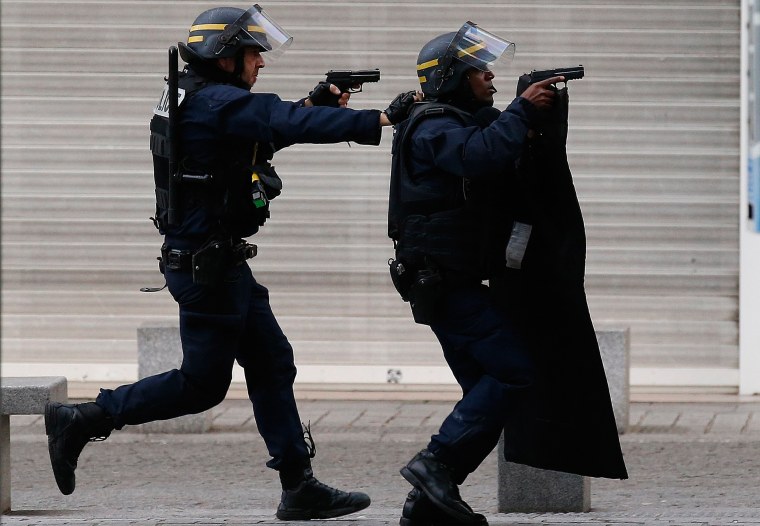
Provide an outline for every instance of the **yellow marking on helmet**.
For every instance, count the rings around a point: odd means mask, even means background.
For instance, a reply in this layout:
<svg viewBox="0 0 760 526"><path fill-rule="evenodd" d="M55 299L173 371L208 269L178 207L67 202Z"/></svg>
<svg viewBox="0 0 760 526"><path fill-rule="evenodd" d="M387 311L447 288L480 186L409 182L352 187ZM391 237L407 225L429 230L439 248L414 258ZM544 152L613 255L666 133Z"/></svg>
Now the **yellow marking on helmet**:
<svg viewBox="0 0 760 526"><path fill-rule="evenodd" d="M246 27L249 32L253 32L266 34L266 33L265 29L260 26L254 25L250 25Z"/></svg>
<svg viewBox="0 0 760 526"><path fill-rule="evenodd" d="M187 44L201 42L204 40L204 36L202 35L198 36L192 36L188 37Z"/></svg>
<svg viewBox="0 0 760 526"><path fill-rule="evenodd" d="M462 56L467 55L474 55L475 52L486 47L486 44L481 42L481 43L476 44L468 48L461 50L457 53L457 57L461 58Z"/></svg>
<svg viewBox="0 0 760 526"><path fill-rule="evenodd" d="M427 82L426 76L420 76L419 79L420 83L422 84Z"/></svg>
<svg viewBox="0 0 760 526"><path fill-rule="evenodd" d="M434 59L427 62L417 65L417 71L438 65L438 59Z"/></svg>
<svg viewBox="0 0 760 526"><path fill-rule="evenodd" d="M195 25L190 27L190 32L199 31L206 31L213 30L220 31L224 30L227 24L201 24Z"/></svg>

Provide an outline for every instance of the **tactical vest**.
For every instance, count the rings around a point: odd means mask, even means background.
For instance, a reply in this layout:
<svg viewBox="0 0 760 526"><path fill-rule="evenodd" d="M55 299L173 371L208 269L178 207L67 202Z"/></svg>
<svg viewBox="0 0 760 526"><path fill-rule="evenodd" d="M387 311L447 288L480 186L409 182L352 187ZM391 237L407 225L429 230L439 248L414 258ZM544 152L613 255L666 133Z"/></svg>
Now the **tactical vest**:
<svg viewBox="0 0 760 526"><path fill-rule="evenodd" d="M478 212L469 205L467 191L468 179L451 175L441 186L434 188L412 177L409 167L409 147L413 133L424 119L444 115L452 115L467 126L477 125L472 115L453 106L439 103L424 103L415 105L408 119L396 126L393 142L388 219L388 235L394 242L397 259L416 269L428 267L432 265L445 270L480 275L485 273L483 262L483 245L480 234Z"/></svg>
<svg viewBox="0 0 760 526"><path fill-rule="evenodd" d="M176 152L178 163L177 174L171 174L169 164L169 120L167 116L155 112L150 124L151 135L150 144L153 158L156 205L154 223L161 234L182 223L182 211L197 204L203 205L218 221L220 234L236 237L247 237L256 233L269 216L269 201L281 193L282 184L270 162L274 152L271 146L265 143L255 143L249 162L221 160L218 166L199 166L193 163L191 157L182 151ZM178 84L183 97L180 101L177 118L178 120L183 110L182 102L189 100L194 94L204 88L218 83L202 77L189 70L180 73ZM177 220L170 225L169 211L172 206L176 208Z"/></svg>

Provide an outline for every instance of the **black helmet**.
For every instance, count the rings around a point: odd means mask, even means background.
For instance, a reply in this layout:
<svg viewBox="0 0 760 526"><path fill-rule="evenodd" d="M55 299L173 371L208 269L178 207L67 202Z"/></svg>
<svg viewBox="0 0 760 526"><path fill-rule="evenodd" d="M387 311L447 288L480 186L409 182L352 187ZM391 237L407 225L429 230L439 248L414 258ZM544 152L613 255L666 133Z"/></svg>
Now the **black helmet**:
<svg viewBox="0 0 760 526"><path fill-rule="evenodd" d="M490 69L493 63L506 51L510 58L514 55L514 44L477 27L475 23L467 21L458 31L440 35L424 45L418 56L417 69L422 91L428 99L435 99L454 92L460 84L463 74L469 69L473 67L484 71Z"/></svg>
<svg viewBox="0 0 760 526"><path fill-rule="evenodd" d="M187 43L178 43L180 54L185 62L190 63L228 57L235 57L240 50L246 47L255 47L261 50L280 54L292 43L292 37L278 25L256 4L247 10L233 7L220 7L205 11L196 18L189 31Z"/></svg>

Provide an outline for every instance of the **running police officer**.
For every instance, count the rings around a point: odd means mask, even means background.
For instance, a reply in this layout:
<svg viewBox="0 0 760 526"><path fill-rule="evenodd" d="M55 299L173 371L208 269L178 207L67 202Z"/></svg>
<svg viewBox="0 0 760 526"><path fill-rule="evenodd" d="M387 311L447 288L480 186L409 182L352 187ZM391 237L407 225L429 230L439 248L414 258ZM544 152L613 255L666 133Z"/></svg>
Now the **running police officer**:
<svg viewBox="0 0 760 526"><path fill-rule="evenodd" d="M271 456L266 465L278 471L283 490L276 517L287 521L343 516L367 507L371 500L365 493L340 491L318 481L312 473L313 442L309 430L303 430L292 389L296 373L293 351L271 311L267 289L255 280L245 260L255 255L255 247L242 240L258 231L268 217L268 202L279 194L282 183L269 162L275 151L297 143L337 143L351 140L363 144L379 144L382 127L405 117L409 107L394 102L387 111L338 109L349 100L337 87L320 83L306 100L287 102L272 94L256 94L249 92L265 64L264 58L283 51L293 39L256 4L247 10L229 7L214 8L201 13L191 26L186 43L179 43L180 55L188 65L179 76L177 152L172 149L168 120L158 110L151 124L151 147L154 158L157 204L155 222L165 241L161 249L161 266L170 292L179 306L183 358L182 367L111 390L103 388L95 402L73 405L48 404L45 416L51 460L58 488L65 494L74 492L77 458L88 441L108 437L113 429L204 411L222 402L229 387L235 359L242 366L257 425ZM172 156L177 166L173 173Z"/></svg>
<svg viewBox="0 0 760 526"><path fill-rule="evenodd" d="M401 526L440 524L487 524L486 518L466 505L457 488L493 449L504 431L506 460L548 469L615 478L626 478L605 378L583 291L585 245L582 221L566 160L562 130L566 131L567 91L555 88L562 76L527 85L503 112L495 109L492 63L504 54L513 55L514 45L468 22L457 33L446 33L425 44L418 56L417 70L424 98L395 129L389 209L389 235L394 241L397 257L390 261L392 281L404 299L410 302L415 322L429 325L441 344L444 356L464 394L427 446L400 471L413 486L402 509Z"/></svg>

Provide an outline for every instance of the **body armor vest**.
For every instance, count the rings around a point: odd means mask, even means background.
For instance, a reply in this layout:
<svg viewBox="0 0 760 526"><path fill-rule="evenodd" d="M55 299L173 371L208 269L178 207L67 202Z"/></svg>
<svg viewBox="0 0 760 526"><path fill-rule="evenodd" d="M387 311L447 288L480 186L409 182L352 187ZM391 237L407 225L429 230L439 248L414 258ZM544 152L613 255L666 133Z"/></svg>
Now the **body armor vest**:
<svg viewBox="0 0 760 526"><path fill-rule="evenodd" d="M282 184L270 162L274 152L272 147L265 143L255 143L247 161L220 159L216 166L200 166L184 151L174 152L178 161L177 174L171 174L169 159L170 150L169 133L170 125L168 117L155 113L150 124L151 135L150 144L153 157L156 204L154 223L161 234L182 222L182 210L199 204L203 206L217 219L219 233L236 237L247 237L256 233L269 216L269 201L281 193ZM181 93L184 89L183 101L187 101L197 92L206 87L220 83L200 76L191 70L186 70L180 74L178 83ZM169 225L169 209L172 200L180 210L178 223ZM183 109L181 105L175 118L179 119Z"/></svg>
<svg viewBox="0 0 760 526"><path fill-rule="evenodd" d="M408 164L410 139L422 120L435 116L452 115L466 125L476 125L473 116L451 105L436 103L416 104L408 119L396 127L393 143L388 222L388 235L394 242L397 258L413 268L424 268L431 265L450 271L460 271L479 275L483 273L482 257L484 252L479 232L478 212L469 206L466 189L469 184L469 179L453 176L434 187L412 177Z"/></svg>

